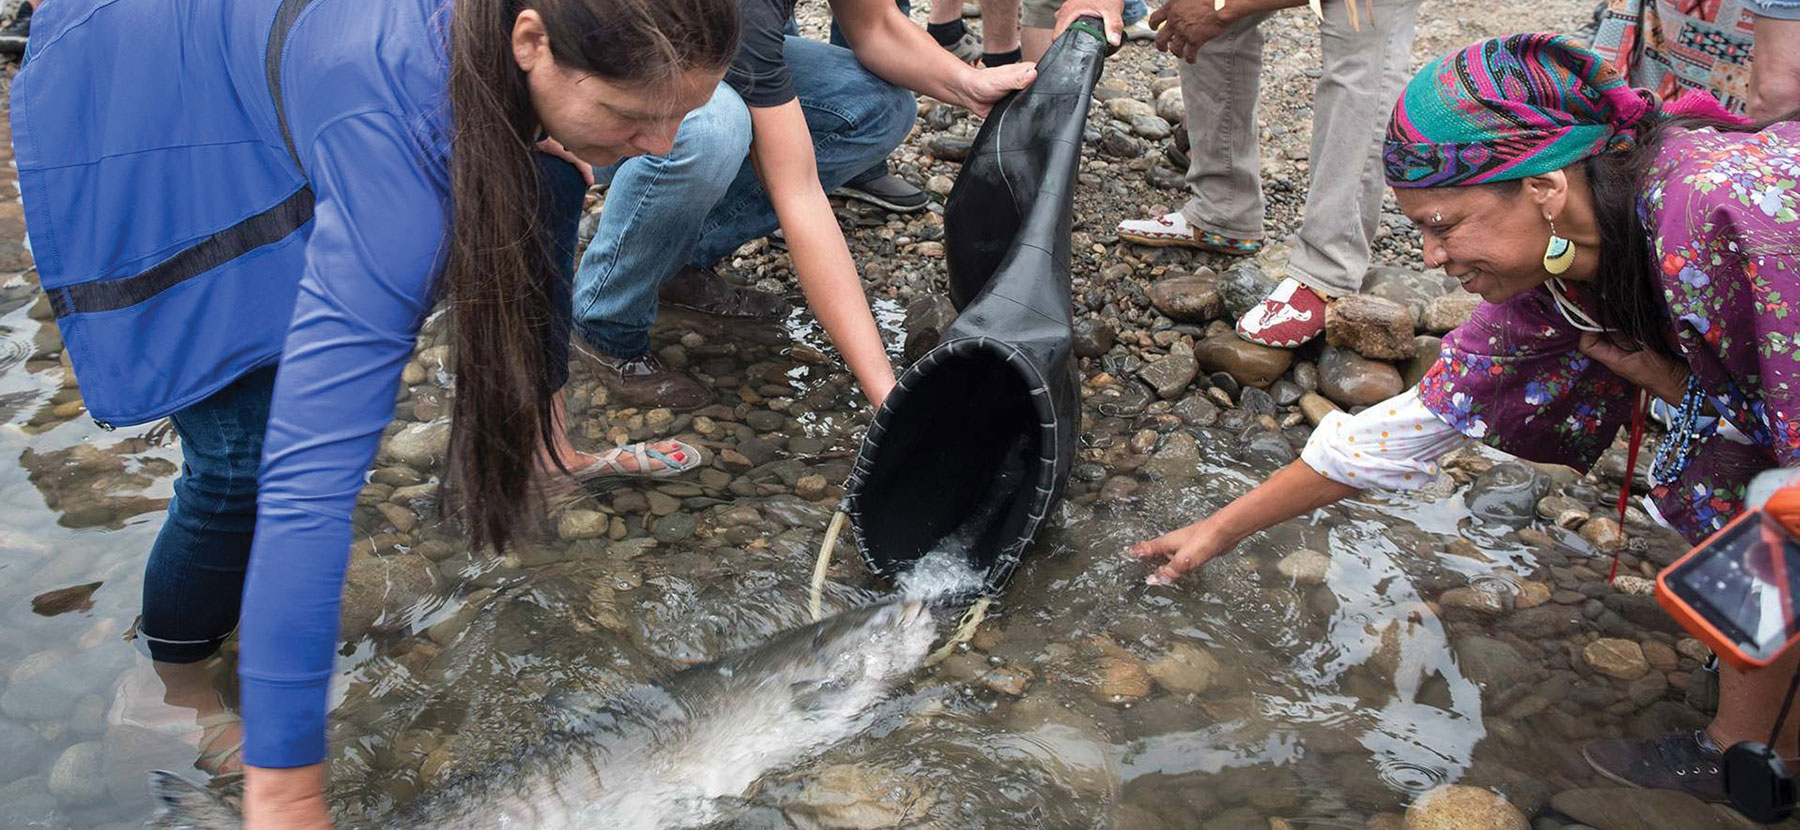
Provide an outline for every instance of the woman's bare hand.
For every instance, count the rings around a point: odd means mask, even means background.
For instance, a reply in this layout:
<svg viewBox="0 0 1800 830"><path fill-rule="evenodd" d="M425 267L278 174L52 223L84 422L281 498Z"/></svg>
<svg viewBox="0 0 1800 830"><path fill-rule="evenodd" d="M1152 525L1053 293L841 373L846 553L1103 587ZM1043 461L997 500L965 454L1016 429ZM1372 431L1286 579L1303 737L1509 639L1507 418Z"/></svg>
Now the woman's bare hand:
<svg viewBox="0 0 1800 830"><path fill-rule="evenodd" d="M1131 555L1141 560L1166 560L1156 571L1146 578L1146 585L1167 586L1188 572L1197 568L1226 551L1229 546L1221 543L1203 520L1147 541L1139 542L1130 549Z"/></svg>
<svg viewBox="0 0 1800 830"><path fill-rule="evenodd" d="M1687 366L1679 361L1646 349L1631 351L1616 345L1598 334L1589 332L1582 334L1578 348L1583 354L1601 363L1622 377L1672 405L1678 405L1685 396L1685 388L1690 371Z"/></svg>

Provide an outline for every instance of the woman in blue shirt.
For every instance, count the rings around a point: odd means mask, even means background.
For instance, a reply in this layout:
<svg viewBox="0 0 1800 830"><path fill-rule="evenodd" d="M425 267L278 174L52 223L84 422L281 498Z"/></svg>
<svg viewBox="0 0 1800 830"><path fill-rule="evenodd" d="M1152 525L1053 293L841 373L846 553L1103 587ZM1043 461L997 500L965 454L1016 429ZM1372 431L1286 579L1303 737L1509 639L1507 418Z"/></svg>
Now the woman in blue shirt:
<svg viewBox="0 0 1800 830"><path fill-rule="evenodd" d="M589 166L668 149L683 114L707 100L737 48L737 0L56 0L36 16L26 65L12 85L14 144L34 256L91 415L106 428L170 416L183 439L184 472L147 572L143 632L159 662L202 660L238 623L237 585L243 584L240 659L248 827L326 827L322 790L325 717L353 505L393 408L396 385L426 313L439 299L448 304L457 377L448 483L476 545L502 546L519 531L543 469L588 463L562 443L557 392L565 379L570 251L584 187L575 167L533 149L540 143ZM683 466L692 448L660 446L660 468Z"/></svg>

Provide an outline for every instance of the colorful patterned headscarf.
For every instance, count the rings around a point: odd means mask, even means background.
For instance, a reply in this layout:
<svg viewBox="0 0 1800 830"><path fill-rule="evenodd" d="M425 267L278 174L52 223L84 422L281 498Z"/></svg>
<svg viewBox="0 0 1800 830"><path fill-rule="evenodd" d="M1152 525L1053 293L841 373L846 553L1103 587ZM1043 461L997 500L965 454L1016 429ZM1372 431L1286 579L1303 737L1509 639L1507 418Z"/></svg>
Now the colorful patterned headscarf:
<svg viewBox="0 0 1800 830"><path fill-rule="evenodd" d="M1396 189L1456 186L1518 179L1551 171L1605 151L1627 149L1634 145L1638 124L1658 106L1654 94L1633 88L1597 55L1560 34L1521 34L1486 40L1432 61L1409 82L1393 113L1383 146L1386 181Z"/></svg>

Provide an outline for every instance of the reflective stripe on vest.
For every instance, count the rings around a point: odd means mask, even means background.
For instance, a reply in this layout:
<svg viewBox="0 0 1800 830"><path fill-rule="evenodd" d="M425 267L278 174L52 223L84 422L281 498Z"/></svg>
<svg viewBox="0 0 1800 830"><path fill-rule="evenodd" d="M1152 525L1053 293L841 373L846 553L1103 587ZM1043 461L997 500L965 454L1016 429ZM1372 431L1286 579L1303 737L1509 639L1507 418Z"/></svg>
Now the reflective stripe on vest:
<svg viewBox="0 0 1800 830"><path fill-rule="evenodd" d="M59 318L73 314L112 311L130 307L261 247L281 241L313 219L314 195L309 184L304 184L281 203L215 233L136 275L53 288L48 293L54 315ZM291 29L301 13L314 0L283 0L277 11L265 53L266 76L284 144L299 171L305 175L293 141L284 106L280 78L282 52Z"/></svg>

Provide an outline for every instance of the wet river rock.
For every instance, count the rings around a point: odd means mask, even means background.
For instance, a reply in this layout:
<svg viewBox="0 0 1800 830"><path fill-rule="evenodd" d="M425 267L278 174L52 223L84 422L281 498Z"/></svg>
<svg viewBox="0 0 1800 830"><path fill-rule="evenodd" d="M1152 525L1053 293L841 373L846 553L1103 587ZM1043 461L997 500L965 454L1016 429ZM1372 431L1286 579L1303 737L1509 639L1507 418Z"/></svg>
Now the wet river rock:
<svg viewBox="0 0 1800 830"><path fill-rule="evenodd" d="M1200 368L1207 371L1224 371L1243 384L1266 388L1280 378L1293 360L1293 351L1267 347L1241 340L1234 332L1226 331L1206 337L1195 346L1195 356Z"/></svg>
<svg viewBox="0 0 1800 830"><path fill-rule="evenodd" d="M1351 295L1334 300L1327 308L1325 326L1326 341L1332 346L1351 349L1365 357L1381 360L1402 360L1414 357L1416 350L1411 312L1405 307L1387 299L1364 295Z"/></svg>
<svg viewBox="0 0 1800 830"><path fill-rule="evenodd" d="M1390 364L1369 359L1343 348L1327 347L1319 360L1320 390L1326 397L1345 407L1372 405L1399 394L1403 389L1400 373Z"/></svg>
<svg viewBox="0 0 1800 830"><path fill-rule="evenodd" d="M1459 290L1448 295L1434 299L1427 305L1421 321L1421 327L1431 334L1442 335L1467 322L1481 302L1478 296Z"/></svg>
<svg viewBox="0 0 1800 830"><path fill-rule="evenodd" d="M1403 830L1530 830L1530 824L1519 809L1494 792L1482 788L1462 785L1447 785L1432 790L1419 797L1407 810Z"/></svg>
<svg viewBox="0 0 1800 830"><path fill-rule="evenodd" d="M1195 274L1167 277L1152 284L1148 293L1155 308L1169 318L1178 322L1204 323L1219 317L1223 309L1218 287L1217 275L1208 269Z"/></svg>

